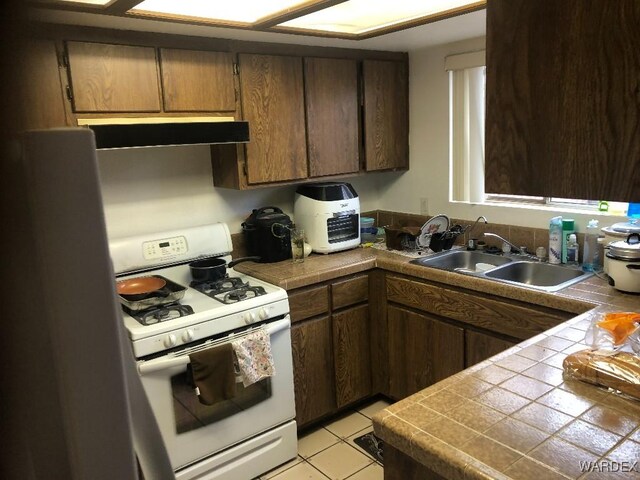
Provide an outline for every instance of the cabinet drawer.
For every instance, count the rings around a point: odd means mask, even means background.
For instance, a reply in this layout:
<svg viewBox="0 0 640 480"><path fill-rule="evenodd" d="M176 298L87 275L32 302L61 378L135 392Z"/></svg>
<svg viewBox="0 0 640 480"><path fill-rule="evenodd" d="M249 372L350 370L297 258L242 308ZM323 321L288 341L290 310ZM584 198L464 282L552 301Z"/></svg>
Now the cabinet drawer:
<svg viewBox="0 0 640 480"><path fill-rule="evenodd" d="M356 277L332 283L332 304L334 309L345 307L351 305L368 300L369 282L368 275L363 275Z"/></svg>
<svg viewBox="0 0 640 480"><path fill-rule="evenodd" d="M316 287L299 289L289 293L289 301L292 323L300 321L321 314L326 314L329 310L329 290L327 285L323 285Z"/></svg>

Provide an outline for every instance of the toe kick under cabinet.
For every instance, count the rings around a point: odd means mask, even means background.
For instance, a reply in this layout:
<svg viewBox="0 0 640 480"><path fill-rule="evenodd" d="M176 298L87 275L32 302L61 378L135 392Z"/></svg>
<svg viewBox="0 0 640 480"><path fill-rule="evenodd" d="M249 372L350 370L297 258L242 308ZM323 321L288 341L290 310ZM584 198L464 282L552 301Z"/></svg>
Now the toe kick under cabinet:
<svg viewBox="0 0 640 480"><path fill-rule="evenodd" d="M299 428L307 425L372 394L370 338L369 279L368 274L359 274L289 292L289 298L292 321L292 340L296 410L296 418Z"/></svg>

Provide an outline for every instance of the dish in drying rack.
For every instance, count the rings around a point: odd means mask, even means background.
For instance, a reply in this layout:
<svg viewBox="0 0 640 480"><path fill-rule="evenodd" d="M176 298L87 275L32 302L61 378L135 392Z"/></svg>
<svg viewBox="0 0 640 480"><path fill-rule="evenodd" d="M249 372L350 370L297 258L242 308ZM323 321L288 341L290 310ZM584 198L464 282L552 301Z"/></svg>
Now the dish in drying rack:
<svg viewBox="0 0 640 480"><path fill-rule="evenodd" d="M435 233L443 233L449 229L450 221L446 215L440 214L428 220L421 228L420 233L416 239L418 246L425 248L429 247L431 236Z"/></svg>

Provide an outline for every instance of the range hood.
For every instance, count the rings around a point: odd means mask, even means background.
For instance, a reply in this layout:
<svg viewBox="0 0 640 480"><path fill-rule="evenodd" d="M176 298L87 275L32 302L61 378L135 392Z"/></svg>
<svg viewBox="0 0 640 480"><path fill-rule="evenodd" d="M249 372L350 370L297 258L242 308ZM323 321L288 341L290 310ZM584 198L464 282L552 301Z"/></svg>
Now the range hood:
<svg viewBox="0 0 640 480"><path fill-rule="evenodd" d="M249 126L247 121L237 121L232 117L148 117L144 118L93 118L78 119L78 126L86 126L94 131L97 150L169 146L233 143L243 143L249 141Z"/></svg>

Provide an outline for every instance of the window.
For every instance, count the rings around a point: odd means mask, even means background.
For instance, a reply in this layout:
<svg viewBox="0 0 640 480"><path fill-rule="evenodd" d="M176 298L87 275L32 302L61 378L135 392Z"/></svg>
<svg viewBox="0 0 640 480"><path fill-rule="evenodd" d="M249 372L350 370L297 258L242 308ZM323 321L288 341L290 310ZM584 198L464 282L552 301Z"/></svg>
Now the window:
<svg viewBox="0 0 640 480"><path fill-rule="evenodd" d="M485 52L481 51L447 57L445 61L445 68L449 71L450 91L450 153L451 157L450 166L450 200L476 202L484 202L484 142Z"/></svg>

